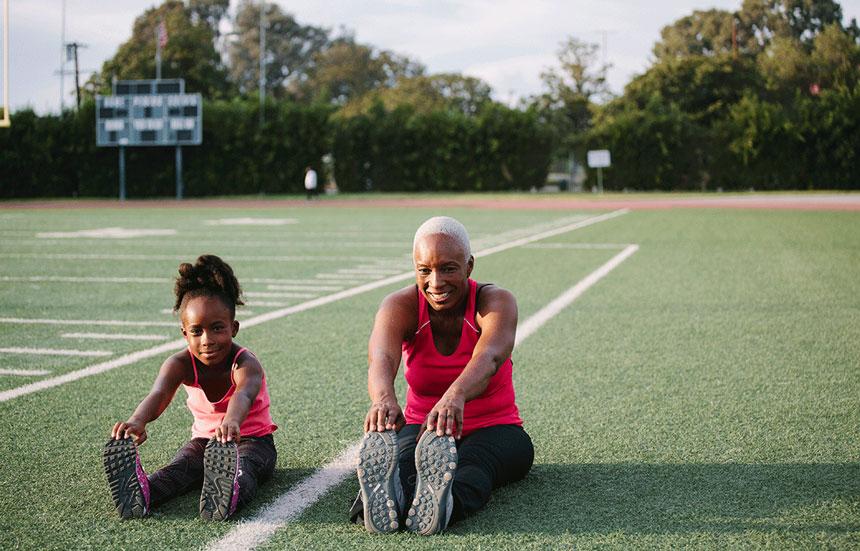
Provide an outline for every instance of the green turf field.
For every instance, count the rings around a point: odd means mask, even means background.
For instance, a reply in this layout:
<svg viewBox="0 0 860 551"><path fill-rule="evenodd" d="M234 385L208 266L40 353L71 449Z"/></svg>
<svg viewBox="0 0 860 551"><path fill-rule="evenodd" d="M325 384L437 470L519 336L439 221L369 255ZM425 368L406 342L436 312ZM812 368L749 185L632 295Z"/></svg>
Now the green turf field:
<svg viewBox="0 0 860 551"><path fill-rule="evenodd" d="M536 448L535 465L528 479L495 493L487 509L440 536L424 539L408 534L373 536L346 522L346 511L359 486L354 476L337 485L266 542L261 548L496 548L569 547L857 548L860 536L860 213L680 209L639 211L479 258L473 277L507 287L518 297L521 323L632 243L640 249L518 346L513 355L519 407ZM207 252L230 262L249 296L240 321L409 271L412 232L426 217L446 213L465 222L476 252L583 220L601 212L438 209L333 208L324 204L278 209L205 208L187 209L0 210L0 346L4 351L0 394L174 341L180 337L172 307L172 278L178 264ZM237 523L211 524L197 520L197 495L190 494L158 509L146 520L120 522L115 515L101 468L101 450L113 422L127 418L148 389L166 353L70 382L0 401L0 549L183 549L205 547L227 534ZM236 340L257 353L267 371L280 456L275 478L237 520L248 519L359 440L366 406L366 343L376 306L385 294L410 282L403 280L242 330ZM191 420L181 390L162 418L148 426L149 440L140 450L144 466L151 470L166 462L189 437ZM73 233L106 228L160 231L150 235L113 238ZM77 350L102 356L59 356L25 353L32 349ZM48 371L40 376L13 371Z"/></svg>

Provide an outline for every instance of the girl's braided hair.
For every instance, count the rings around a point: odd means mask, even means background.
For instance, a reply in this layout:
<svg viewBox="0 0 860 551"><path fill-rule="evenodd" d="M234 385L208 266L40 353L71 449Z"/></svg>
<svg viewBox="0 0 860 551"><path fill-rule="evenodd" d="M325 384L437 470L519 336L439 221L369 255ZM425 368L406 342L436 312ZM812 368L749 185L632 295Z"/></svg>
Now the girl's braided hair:
<svg viewBox="0 0 860 551"><path fill-rule="evenodd" d="M180 264L178 270L180 276L176 278L174 292L176 297L174 312L183 310L189 299L202 296L219 298L230 310L231 316L235 317L236 306L245 304L241 299L242 291L240 285L230 266L217 256L213 255L203 255L198 257L194 265L187 263Z"/></svg>

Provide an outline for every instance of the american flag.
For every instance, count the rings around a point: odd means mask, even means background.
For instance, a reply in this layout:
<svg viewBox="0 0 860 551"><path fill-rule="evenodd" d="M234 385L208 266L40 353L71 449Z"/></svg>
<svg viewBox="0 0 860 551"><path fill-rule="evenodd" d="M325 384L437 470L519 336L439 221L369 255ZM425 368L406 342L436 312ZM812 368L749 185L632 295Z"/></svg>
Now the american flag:
<svg viewBox="0 0 860 551"><path fill-rule="evenodd" d="M156 34L159 45L162 49L165 47L168 41L168 35L166 26L165 21L161 20L157 27Z"/></svg>

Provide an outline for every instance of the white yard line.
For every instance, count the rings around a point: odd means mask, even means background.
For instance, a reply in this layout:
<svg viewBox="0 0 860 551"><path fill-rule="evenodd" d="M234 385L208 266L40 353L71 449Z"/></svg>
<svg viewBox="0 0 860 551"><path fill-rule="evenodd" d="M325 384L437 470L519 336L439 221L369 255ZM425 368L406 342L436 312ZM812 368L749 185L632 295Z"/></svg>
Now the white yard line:
<svg viewBox="0 0 860 551"><path fill-rule="evenodd" d="M103 357L112 355L113 353L109 351L95 350L83 350L59 349L12 347L0 348L0 353L21 354L44 355L67 356L90 357Z"/></svg>
<svg viewBox="0 0 860 551"><path fill-rule="evenodd" d="M58 386L86 377L135 363L141 360L178 350L187 345L183 338L140 351L124 355L107 362L101 363L27 385L0 392L0 403L31 393ZM405 272L367 283L328 295L313 299L299 304L257 315L242 322L243 327L247 328L338 301L382 287L414 278L413 270ZM542 232L482 251L477 252L474 256L486 256L548 237L571 231L617 217L627 213L629 209L623 209L596 216L548 231ZM7 320L15 318L0 318L0 322ZM176 323L163 322L170 327ZM62 320L54 320L62 324Z"/></svg>
<svg viewBox="0 0 860 551"><path fill-rule="evenodd" d="M99 326L149 327L176 327L178 323L174 322L138 321L110 320L85 320L63 319L23 318L0 318L0 323L17 324L58 325L76 325Z"/></svg>
<svg viewBox="0 0 860 551"><path fill-rule="evenodd" d="M151 334L126 334L104 333L63 333L60 338L79 339L112 340L133 341L163 341L172 338L172 336Z"/></svg>
<svg viewBox="0 0 860 551"><path fill-rule="evenodd" d="M630 244L597 243L534 243L524 246L524 248L531 249L574 249L597 250L613 250L622 249L628 246Z"/></svg>
<svg viewBox="0 0 860 551"><path fill-rule="evenodd" d="M338 484L354 472L357 455L360 445L360 441L351 445L332 461L328 463L267 506L253 517L240 522L223 537L208 546L206 551L228 551L238 549L248 550L265 543L274 533L295 518L321 498L329 489ZM515 346L530 336L636 251L638 245L629 245L628 247L534 314L518 326Z"/></svg>
<svg viewBox="0 0 860 551"><path fill-rule="evenodd" d="M309 285L284 285L271 284L267 285L267 290L278 291L337 291L344 288L341 286Z"/></svg>
<svg viewBox="0 0 860 551"><path fill-rule="evenodd" d="M263 291L261 292L245 292L244 295L251 298L314 298L318 296L318 293L307 293L285 292Z"/></svg>
<svg viewBox="0 0 860 551"><path fill-rule="evenodd" d="M370 279L378 277L378 274L369 274L365 273L357 274L328 273L319 273L314 276L320 279L318 280L333 280L337 281L346 280Z"/></svg>
<svg viewBox="0 0 860 551"><path fill-rule="evenodd" d="M0 258L63 260L113 260L136 261L148 261L165 260L181 262L186 262L190 259L186 256L176 255L118 254L104 253L0 253ZM260 255L256 256L243 256L223 255L223 258L233 264L237 262L311 262L315 261L352 262L369 262L378 260L378 258L363 256L313 256L309 255L281 256Z"/></svg>
<svg viewBox="0 0 860 551"><path fill-rule="evenodd" d="M117 277L79 276L0 276L0 281L21 282L69 282L92 283L152 283L163 284L172 282L169 278L143 277Z"/></svg>
<svg viewBox="0 0 860 551"><path fill-rule="evenodd" d="M47 375L52 372L48 370L28 370L6 369L0 369L0 375L25 376L42 376Z"/></svg>

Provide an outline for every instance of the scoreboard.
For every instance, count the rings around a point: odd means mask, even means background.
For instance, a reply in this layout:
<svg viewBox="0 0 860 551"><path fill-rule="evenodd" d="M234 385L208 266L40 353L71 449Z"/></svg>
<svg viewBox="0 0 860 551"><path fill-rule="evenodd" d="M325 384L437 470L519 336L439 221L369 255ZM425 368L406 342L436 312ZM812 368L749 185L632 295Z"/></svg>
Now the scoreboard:
<svg viewBox="0 0 860 551"><path fill-rule="evenodd" d="M202 141L202 94L185 94L183 79L150 80L116 81L113 86L113 96L96 96L96 145L105 147L118 146L163 146L200 145Z"/></svg>

